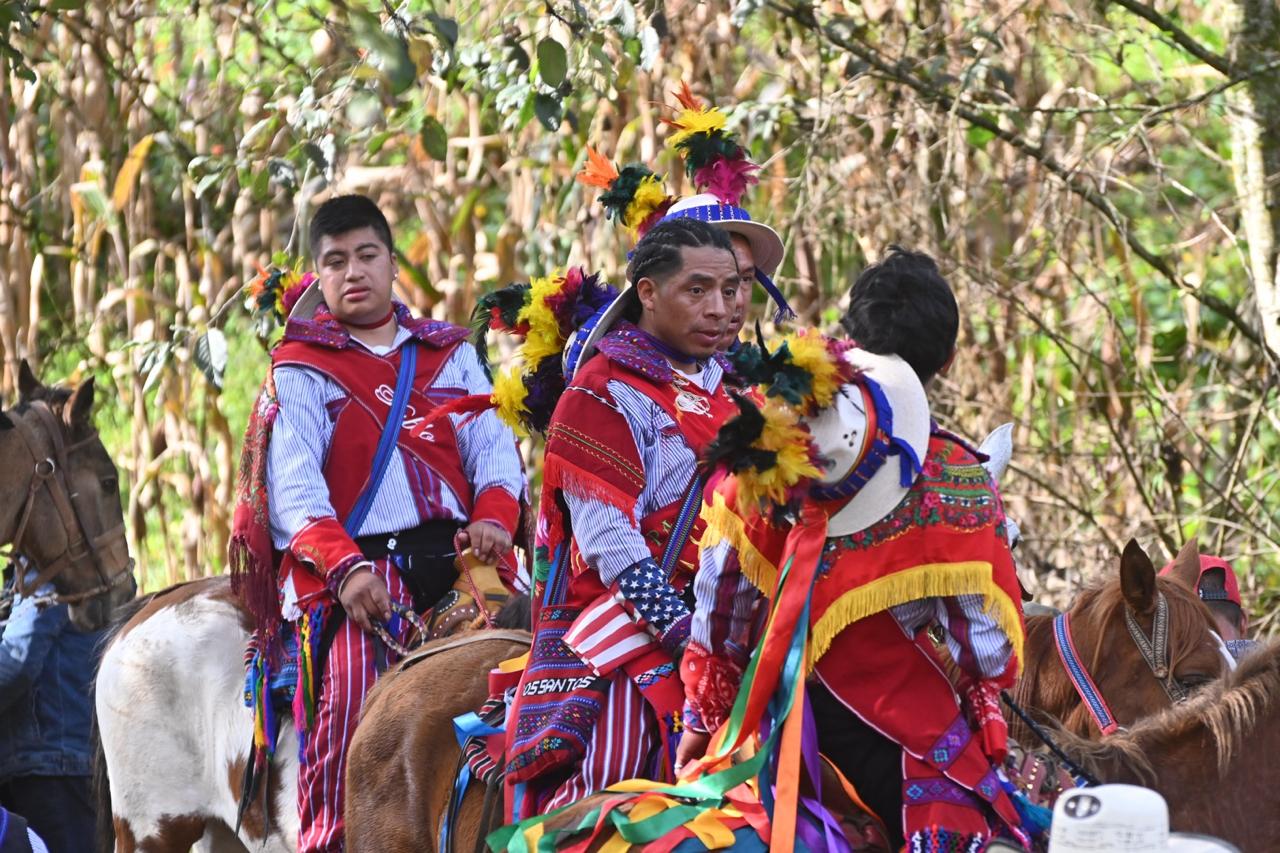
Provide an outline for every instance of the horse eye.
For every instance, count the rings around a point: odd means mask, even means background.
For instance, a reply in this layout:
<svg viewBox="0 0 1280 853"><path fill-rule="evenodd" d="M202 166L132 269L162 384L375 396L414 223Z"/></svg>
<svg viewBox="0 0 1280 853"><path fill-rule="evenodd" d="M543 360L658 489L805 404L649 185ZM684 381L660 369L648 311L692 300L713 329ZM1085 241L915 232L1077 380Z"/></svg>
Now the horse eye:
<svg viewBox="0 0 1280 853"><path fill-rule="evenodd" d="M1200 688L1211 682L1213 678L1209 676L1197 673L1191 673L1179 677L1178 679L1184 687L1193 690Z"/></svg>
<svg viewBox="0 0 1280 853"><path fill-rule="evenodd" d="M109 494L118 492L118 480L114 477L106 477L100 483L104 493Z"/></svg>

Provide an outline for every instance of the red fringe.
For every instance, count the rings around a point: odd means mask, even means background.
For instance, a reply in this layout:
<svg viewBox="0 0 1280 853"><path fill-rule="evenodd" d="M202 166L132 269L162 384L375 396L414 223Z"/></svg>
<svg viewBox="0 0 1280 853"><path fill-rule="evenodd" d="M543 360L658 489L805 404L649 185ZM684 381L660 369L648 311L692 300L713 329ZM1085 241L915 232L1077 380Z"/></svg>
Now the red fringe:
<svg viewBox="0 0 1280 853"><path fill-rule="evenodd" d="M577 466L572 465L556 457L547 457L543 474L543 488L559 489L582 499L599 501L614 506L624 513L634 527L639 527L635 513L638 502L638 496L627 493L597 476ZM544 506L549 506L555 502L544 502Z"/></svg>

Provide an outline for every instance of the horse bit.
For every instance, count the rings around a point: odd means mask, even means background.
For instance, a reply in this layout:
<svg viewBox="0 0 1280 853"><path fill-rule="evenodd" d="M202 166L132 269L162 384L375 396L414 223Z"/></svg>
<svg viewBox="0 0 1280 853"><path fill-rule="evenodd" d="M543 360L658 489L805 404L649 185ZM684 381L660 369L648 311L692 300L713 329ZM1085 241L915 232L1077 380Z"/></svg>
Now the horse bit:
<svg viewBox="0 0 1280 853"><path fill-rule="evenodd" d="M50 603L75 604L110 591L132 575L133 561L129 558L123 523L95 537L89 537L82 517L73 500L78 495L69 490L65 474L69 454L81 449L97 439L92 436L70 444L64 442L61 426L49 406L41 400L29 404L54 445L52 455L41 458L35 429L20 416L11 419L34 463L34 470L15 532L11 540L15 548L20 547L40 489L46 489L64 527L66 545L62 553L46 565L36 563L37 577L28 583L22 569L15 572L15 587L18 595L26 597L71 565L90 559L101 582L95 587L81 592L40 597ZM108 573L115 564L124 566L114 575Z"/></svg>
<svg viewBox="0 0 1280 853"><path fill-rule="evenodd" d="M1164 593L1157 590L1152 634L1149 638L1129 607L1125 605L1125 619L1126 627L1140 654L1156 679L1174 704L1184 701L1189 695L1187 688L1174 677L1168 658L1168 604ZM1064 668L1078 694L1103 734L1111 734L1121 728L1076 651L1070 628L1070 615L1065 612L1055 617L1053 625L1055 645Z"/></svg>

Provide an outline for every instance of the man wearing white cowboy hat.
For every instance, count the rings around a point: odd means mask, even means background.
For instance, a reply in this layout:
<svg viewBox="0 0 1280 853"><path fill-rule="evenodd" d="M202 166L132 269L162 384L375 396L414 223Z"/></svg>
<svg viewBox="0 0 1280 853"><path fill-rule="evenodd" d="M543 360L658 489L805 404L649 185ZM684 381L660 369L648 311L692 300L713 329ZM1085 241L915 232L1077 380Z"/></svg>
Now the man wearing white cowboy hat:
<svg viewBox="0 0 1280 853"><path fill-rule="evenodd" d="M930 260L897 251L861 276L853 299L883 300L882 284L913 299L897 306L893 326L908 357L856 348L841 355L861 372L827 406L803 419L826 468L803 500L826 521L814 534L825 537L811 599L809 659L815 668L808 691L820 747L885 823L891 843L914 850L970 849L1001 832L1021 834L1019 816L996 769L1003 759L1005 734L996 697L1017 676L1023 638L1019 596L1000 498L978 455L963 442L933 426L923 385L949 361L959 321L953 297ZM764 513L743 511L737 496L744 473L719 482L709 502L692 636L682 664L687 701L682 761L699 756L707 739L727 718L747 659L749 600L755 589L770 595L789 529ZM939 667L925 632L934 622L946 629L949 652L966 675L964 702ZM910 346L918 340L932 341L931 349ZM863 334L881 349L888 342Z"/></svg>

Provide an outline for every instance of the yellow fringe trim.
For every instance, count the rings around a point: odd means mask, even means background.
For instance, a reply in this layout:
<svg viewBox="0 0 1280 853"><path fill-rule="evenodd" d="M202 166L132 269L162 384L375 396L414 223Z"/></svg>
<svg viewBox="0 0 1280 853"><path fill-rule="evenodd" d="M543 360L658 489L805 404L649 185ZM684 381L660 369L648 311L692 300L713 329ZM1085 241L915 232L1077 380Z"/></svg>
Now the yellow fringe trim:
<svg viewBox="0 0 1280 853"><path fill-rule="evenodd" d="M985 598L987 611L1010 639L1020 674L1022 669L1024 636L1018 605L993 581L991 563L983 561L925 564L900 571L844 593L828 607L811 631L811 664L817 662L830 647L836 636L850 624L903 603L924 598L980 594Z"/></svg>
<svg viewBox="0 0 1280 853"><path fill-rule="evenodd" d="M728 506L723 495L715 491L710 505L704 504L701 515L706 526L701 542L701 547L708 548L726 540L737 551L740 567L744 576L763 593L768 596L773 594L778 574L778 568L759 551L747 536L744 521L736 511Z"/></svg>

